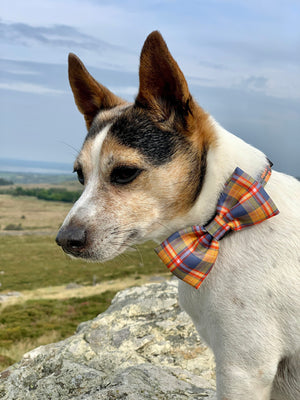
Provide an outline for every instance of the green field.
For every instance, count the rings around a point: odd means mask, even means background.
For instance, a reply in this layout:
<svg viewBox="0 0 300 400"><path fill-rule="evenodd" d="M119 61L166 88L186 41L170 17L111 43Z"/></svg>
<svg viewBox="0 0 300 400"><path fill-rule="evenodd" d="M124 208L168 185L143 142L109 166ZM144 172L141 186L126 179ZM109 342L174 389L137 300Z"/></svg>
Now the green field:
<svg viewBox="0 0 300 400"><path fill-rule="evenodd" d="M84 285L94 285L103 281L119 279L128 276L137 277L140 275L153 275L165 272L163 265L159 262L153 250L154 244L149 242L142 246L137 248L137 251L126 253L112 260L105 263L88 263L81 260L72 260L62 252L62 251L56 244L53 236L27 235L21 236L5 236L1 237L0 247L1 261L1 273L0 278L2 291L13 291L32 290L43 287L64 285L73 282Z"/></svg>
<svg viewBox="0 0 300 400"><path fill-rule="evenodd" d="M98 295L60 300L49 299L29 300L21 303L8 306L2 309L0 315L0 369L5 369L10 365L20 360L23 354L32 349L38 346L63 339L74 333L78 324L83 321L93 318L107 308L116 292L112 290Z"/></svg>
<svg viewBox="0 0 300 400"><path fill-rule="evenodd" d="M55 243L55 235L71 205L66 203L41 200L26 196L14 197L4 193L0 198L0 271L1 295L11 292L20 292L18 297L13 296L0 304L0 370L19 360L24 353L40 345L60 340L74 333L79 323L95 317L107 308L116 292L121 289L146 282L154 275L169 277L168 273L153 251L153 243L148 242L133 252L126 253L106 263L89 263L79 260L70 260Z"/></svg>

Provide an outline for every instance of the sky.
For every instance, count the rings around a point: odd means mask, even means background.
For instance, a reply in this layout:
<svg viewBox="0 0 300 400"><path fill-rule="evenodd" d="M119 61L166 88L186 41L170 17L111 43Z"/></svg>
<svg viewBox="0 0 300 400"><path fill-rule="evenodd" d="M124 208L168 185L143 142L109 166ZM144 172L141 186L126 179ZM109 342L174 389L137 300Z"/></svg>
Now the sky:
<svg viewBox="0 0 300 400"><path fill-rule="evenodd" d="M162 34L173 56L186 76L191 92L201 106L228 130L263 151L273 161L275 169L300 177L300 0L186 0L121 0L117 1L99 0L1 0L0 29L0 158L9 158L40 161L52 161L70 163L70 170L86 134L86 130L83 118L76 108L68 82L67 71L67 58L69 51L77 54L95 78L118 95L133 102L138 89L138 76L139 56L144 41L150 32L158 29Z"/></svg>

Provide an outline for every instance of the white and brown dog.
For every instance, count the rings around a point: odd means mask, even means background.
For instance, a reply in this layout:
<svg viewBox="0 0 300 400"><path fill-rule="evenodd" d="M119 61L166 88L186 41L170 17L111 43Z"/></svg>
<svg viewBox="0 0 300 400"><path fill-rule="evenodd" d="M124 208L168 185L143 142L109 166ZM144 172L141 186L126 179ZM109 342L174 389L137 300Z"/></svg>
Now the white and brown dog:
<svg viewBox="0 0 300 400"><path fill-rule="evenodd" d="M190 94L186 80L159 33L154 31L147 39L141 53L139 77L140 81L139 92L133 105L122 100L96 81L88 72L80 60L71 53L69 57L69 77L76 104L85 117L88 133L74 166L79 180L85 187L82 195L68 214L57 236L57 243L70 255L96 261L105 261L123 252L132 244L152 239L163 239L179 229L193 225L204 225L214 215L218 199L226 181L237 166L254 177L260 176L268 161L264 154L222 128L196 102ZM222 241L218 258L211 272L198 290L183 282L179 281L179 299L181 305L191 317L199 333L214 351L217 369L217 391L219 400L231 400L300 399L300 183L293 177L274 171L265 188L280 211L279 215L261 224L230 235Z"/></svg>

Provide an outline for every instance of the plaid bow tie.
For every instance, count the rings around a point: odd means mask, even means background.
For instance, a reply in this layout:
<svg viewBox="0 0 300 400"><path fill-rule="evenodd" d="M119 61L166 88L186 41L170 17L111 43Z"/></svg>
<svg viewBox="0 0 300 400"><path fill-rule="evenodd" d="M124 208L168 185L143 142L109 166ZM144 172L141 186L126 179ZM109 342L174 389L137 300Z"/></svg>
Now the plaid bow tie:
<svg viewBox="0 0 300 400"><path fill-rule="evenodd" d="M163 242L160 246L155 249L158 255L174 275L198 289L201 284L208 274L216 260L219 249L219 241L229 230L238 231L244 228L260 223L269 218L278 214L279 212L275 205L266 192L263 187L267 182L271 174L271 168L267 166L259 180L255 181L254 179L239 168L236 168L234 172L226 184L217 204L217 211L213 220L205 226L195 226L176 232Z"/></svg>

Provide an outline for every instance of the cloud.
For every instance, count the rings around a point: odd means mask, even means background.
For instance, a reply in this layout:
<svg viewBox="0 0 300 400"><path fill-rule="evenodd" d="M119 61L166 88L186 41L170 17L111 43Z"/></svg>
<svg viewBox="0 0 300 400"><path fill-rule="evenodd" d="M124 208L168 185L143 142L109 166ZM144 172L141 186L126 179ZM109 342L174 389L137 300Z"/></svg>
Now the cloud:
<svg viewBox="0 0 300 400"><path fill-rule="evenodd" d="M13 92L19 92L37 94L37 95L54 94L58 95L66 92L68 88L68 85L66 77L66 66L54 64L40 63L21 61L2 59L0 59L0 89Z"/></svg>
<svg viewBox="0 0 300 400"><path fill-rule="evenodd" d="M288 64L298 66L300 61L299 42L295 41L289 41L285 42L276 38L271 38L267 37L265 40L261 40L257 35L252 38L245 37L241 39L220 39L220 38L209 40L208 39L206 44L216 49L220 52L234 59L244 60L245 62L257 64L261 66L264 65L280 66Z"/></svg>
<svg viewBox="0 0 300 400"><path fill-rule="evenodd" d="M13 92L19 92L41 94L54 94L71 93L67 76L67 63L63 64L58 64L2 59L0 57L0 89L9 90ZM92 75L104 85L120 96L131 101L138 91L138 78L137 74L126 71L119 71L108 69L91 67L87 65L88 69Z"/></svg>
<svg viewBox="0 0 300 400"><path fill-rule="evenodd" d="M225 64L212 62L210 61L201 60L197 63L201 66L209 68L216 70L225 70L229 68L224 65Z"/></svg>
<svg viewBox="0 0 300 400"><path fill-rule="evenodd" d="M138 87L136 86L127 86L121 87L123 86L116 87L112 86L114 87L110 87L110 89L113 93L117 93L119 95L124 96L127 98L131 98L136 96L138 92Z"/></svg>
<svg viewBox="0 0 300 400"><path fill-rule="evenodd" d="M16 69L15 70L11 69L12 70L6 71L13 75L29 76L33 76L37 74L37 72L35 71L26 70Z"/></svg>
<svg viewBox="0 0 300 400"><path fill-rule="evenodd" d="M27 93L40 94L62 94L66 93L64 91L50 88L40 85L23 82L11 82L9 83L0 83L0 89L5 90L21 92Z"/></svg>
<svg viewBox="0 0 300 400"><path fill-rule="evenodd" d="M241 80L237 85L233 85L233 87L249 90L263 90L267 89L268 80L266 77L262 76L248 76L250 77Z"/></svg>
<svg viewBox="0 0 300 400"><path fill-rule="evenodd" d="M252 76L244 80L245 86L257 89L261 89L265 87L267 83L267 78L259 76L260 77Z"/></svg>
<svg viewBox="0 0 300 400"><path fill-rule="evenodd" d="M48 27L42 26L34 26L23 23L10 23L0 22L0 37L2 37L6 43L16 44L20 44L24 46L31 46L34 44L39 44L60 47L64 47L83 48L89 50L91 49L99 51L112 50L125 50L106 41L101 40L87 34L85 34L73 27L65 25L53 25Z"/></svg>

